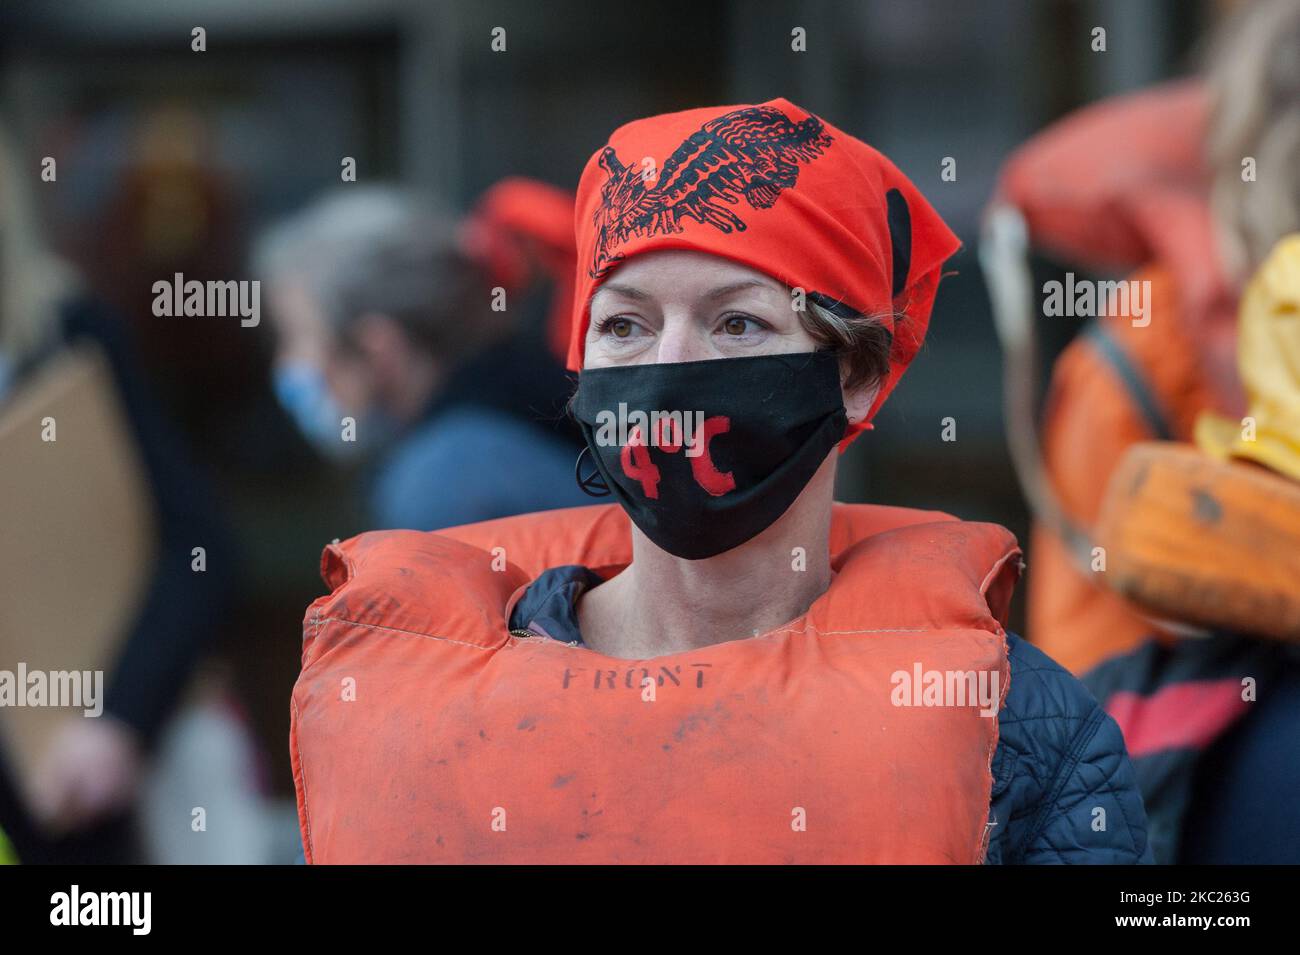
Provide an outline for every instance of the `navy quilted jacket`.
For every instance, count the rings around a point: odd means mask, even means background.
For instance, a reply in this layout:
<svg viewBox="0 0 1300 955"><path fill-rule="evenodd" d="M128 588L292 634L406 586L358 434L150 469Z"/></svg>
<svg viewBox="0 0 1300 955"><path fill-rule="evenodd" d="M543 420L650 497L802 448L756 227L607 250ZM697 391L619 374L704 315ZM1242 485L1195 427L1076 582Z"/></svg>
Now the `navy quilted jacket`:
<svg viewBox="0 0 1300 955"><path fill-rule="evenodd" d="M1013 633L1008 635L1011 682L999 716L1000 738L992 766L993 784L990 812L989 863L1032 864L1151 863L1144 808L1119 727L1081 683L1057 663Z"/></svg>
<svg viewBox="0 0 1300 955"><path fill-rule="evenodd" d="M997 864L1120 864L1152 862L1144 808L1119 727L1077 678L1015 634L1008 635L1011 682L999 716L1000 738L994 758L987 862ZM583 591L601 580L585 567L571 565L549 569L530 585L512 610L511 629L529 629L566 642L581 642L574 604Z"/></svg>

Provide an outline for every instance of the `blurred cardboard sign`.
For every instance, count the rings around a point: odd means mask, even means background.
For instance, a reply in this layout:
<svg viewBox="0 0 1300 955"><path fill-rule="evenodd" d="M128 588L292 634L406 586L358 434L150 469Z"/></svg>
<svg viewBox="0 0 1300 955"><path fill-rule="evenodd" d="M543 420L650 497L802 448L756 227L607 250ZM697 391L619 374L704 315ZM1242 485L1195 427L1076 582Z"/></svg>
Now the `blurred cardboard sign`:
<svg viewBox="0 0 1300 955"><path fill-rule="evenodd" d="M58 353L0 403L0 671L19 672L104 670L104 688L146 588L156 549L156 525L147 480L106 359L99 347L80 346ZM0 743L24 790L30 786L35 765L63 719L84 718L83 709L0 705Z"/></svg>

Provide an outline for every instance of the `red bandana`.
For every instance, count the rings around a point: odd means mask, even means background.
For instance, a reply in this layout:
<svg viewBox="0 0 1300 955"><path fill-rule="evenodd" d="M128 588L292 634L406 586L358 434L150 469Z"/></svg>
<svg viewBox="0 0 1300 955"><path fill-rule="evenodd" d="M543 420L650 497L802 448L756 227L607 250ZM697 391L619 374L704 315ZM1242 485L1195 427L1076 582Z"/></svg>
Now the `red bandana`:
<svg viewBox="0 0 1300 955"><path fill-rule="evenodd" d="M883 315L894 336L889 373L865 421L849 427L850 438L865 429L923 342L943 263L961 243L915 187L887 158L866 144L781 98L760 105L700 108L637 120L618 129L587 164L579 185L575 218L578 259L575 315L567 360L571 371L581 369L592 293L618 264L636 254L659 249L691 249L727 258L864 314ZM893 311L906 317L894 323Z"/></svg>

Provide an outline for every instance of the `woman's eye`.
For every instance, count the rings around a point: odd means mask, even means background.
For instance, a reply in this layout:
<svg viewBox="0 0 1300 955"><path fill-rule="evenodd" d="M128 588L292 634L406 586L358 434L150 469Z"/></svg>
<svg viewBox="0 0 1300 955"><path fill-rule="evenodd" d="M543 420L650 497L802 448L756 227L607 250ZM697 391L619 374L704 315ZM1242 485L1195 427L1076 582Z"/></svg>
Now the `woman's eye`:
<svg viewBox="0 0 1300 955"><path fill-rule="evenodd" d="M723 332L728 336L738 337L762 329L762 323L752 317L740 315L730 315L723 318L721 325Z"/></svg>
<svg viewBox="0 0 1300 955"><path fill-rule="evenodd" d="M599 320L596 324L596 330L598 334L603 335L608 334L619 339L627 339L635 336L637 327L635 322L625 317L615 316Z"/></svg>

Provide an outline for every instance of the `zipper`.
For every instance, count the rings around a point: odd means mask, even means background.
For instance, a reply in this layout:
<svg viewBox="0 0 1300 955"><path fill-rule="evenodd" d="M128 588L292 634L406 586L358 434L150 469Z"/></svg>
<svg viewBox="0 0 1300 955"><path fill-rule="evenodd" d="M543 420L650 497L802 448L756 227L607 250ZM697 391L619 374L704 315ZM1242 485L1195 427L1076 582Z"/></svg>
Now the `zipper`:
<svg viewBox="0 0 1300 955"><path fill-rule="evenodd" d="M509 629L508 631L511 636L526 639L539 639L555 641L550 638L527 629ZM579 646L579 641L571 641L563 644L565 647L575 648Z"/></svg>

